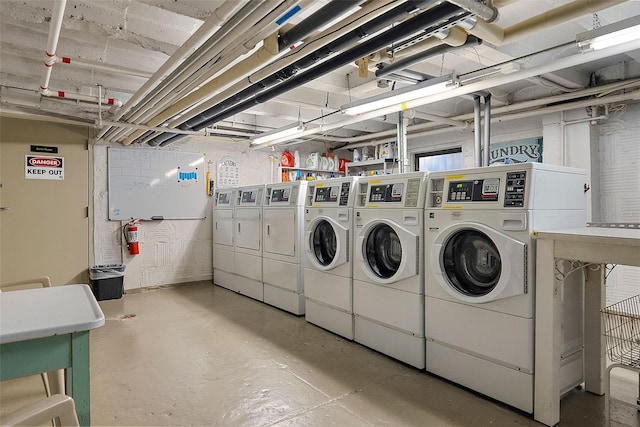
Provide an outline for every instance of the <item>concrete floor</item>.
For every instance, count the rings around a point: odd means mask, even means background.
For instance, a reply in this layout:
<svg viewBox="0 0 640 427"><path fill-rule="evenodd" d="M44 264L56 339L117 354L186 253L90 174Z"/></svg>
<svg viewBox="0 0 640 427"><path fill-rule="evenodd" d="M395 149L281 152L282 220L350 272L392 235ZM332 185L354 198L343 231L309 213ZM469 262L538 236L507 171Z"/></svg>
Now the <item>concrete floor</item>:
<svg viewBox="0 0 640 427"><path fill-rule="evenodd" d="M99 302L107 318L105 326L91 332L92 425L201 426L382 426L541 426L530 416L330 333L295 316L205 282L199 282L127 295L123 299ZM603 426L604 398L576 389L562 401L560 426ZM39 376L3 382L0 392L1 412L6 413L44 394ZM613 426L640 426L640 417L636 411L613 403ZM616 393L633 397L638 387L633 376L616 379Z"/></svg>

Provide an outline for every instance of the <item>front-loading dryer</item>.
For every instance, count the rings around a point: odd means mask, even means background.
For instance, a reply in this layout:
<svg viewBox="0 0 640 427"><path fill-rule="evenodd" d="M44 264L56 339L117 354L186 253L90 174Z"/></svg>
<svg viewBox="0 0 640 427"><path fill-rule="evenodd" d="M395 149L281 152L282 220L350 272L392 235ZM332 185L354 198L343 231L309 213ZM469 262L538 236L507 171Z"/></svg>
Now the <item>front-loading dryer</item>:
<svg viewBox="0 0 640 427"><path fill-rule="evenodd" d="M423 211L427 173L413 172L405 174L363 177L358 179L354 211L355 235L353 275L354 340L373 349L418 368L425 368L424 328L423 221Z"/></svg>
<svg viewBox="0 0 640 427"><path fill-rule="evenodd" d="M305 317L307 321L344 337L352 340L354 335L352 270L353 256L352 252L353 240L353 209L357 177L346 177L313 182L309 184L305 213L305 222L304 243L306 255L304 263L304 290L306 302Z"/></svg>
<svg viewBox="0 0 640 427"><path fill-rule="evenodd" d="M219 189L215 191L212 215L213 219L213 280L216 285L238 292L235 280L235 268L234 219L234 207L236 200L237 189L233 188L227 189Z"/></svg>
<svg viewBox="0 0 640 427"><path fill-rule="evenodd" d="M585 171L535 163L509 165L431 173L428 180L425 215L425 307L426 370L527 412L533 412L534 362L535 241L531 231L586 226ZM582 326L583 298L580 271L567 276L563 291L564 322L561 379L562 393L582 382Z"/></svg>
<svg viewBox="0 0 640 427"><path fill-rule="evenodd" d="M239 293L263 302L264 296L262 274L262 205L264 197L265 185L242 186L237 188L237 200L234 211L235 219L234 233L235 249L234 256L236 288Z"/></svg>
<svg viewBox="0 0 640 427"><path fill-rule="evenodd" d="M307 187L307 181L296 181L271 184L266 185L263 209L263 264L264 302L297 315L305 315L303 267L302 263L304 220L304 209Z"/></svg>

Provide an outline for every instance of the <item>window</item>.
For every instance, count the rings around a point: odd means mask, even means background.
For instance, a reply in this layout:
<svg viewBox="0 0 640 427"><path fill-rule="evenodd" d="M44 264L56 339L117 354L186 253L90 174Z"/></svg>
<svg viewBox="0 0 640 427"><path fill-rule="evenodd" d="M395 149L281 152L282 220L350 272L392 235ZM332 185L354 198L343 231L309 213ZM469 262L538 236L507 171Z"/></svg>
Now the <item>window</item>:
<svg viewBox="0 0 640 427"><path fill-rule="evenodd" d="M441 171L446 170L461 169L463 160L462 151L461 147L456 148L431 152L425 153L420 153L415 155L415 166L417 171L430 172Z"/></svg>

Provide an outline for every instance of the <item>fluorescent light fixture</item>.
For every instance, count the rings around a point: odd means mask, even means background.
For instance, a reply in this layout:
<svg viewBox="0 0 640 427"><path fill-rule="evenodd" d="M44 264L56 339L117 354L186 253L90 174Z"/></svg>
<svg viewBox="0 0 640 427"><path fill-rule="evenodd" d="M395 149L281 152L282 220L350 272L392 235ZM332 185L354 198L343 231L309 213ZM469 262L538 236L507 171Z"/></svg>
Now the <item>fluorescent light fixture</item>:
<svg viewBox="0 0 640 427"><path fill-rule="evenodd" d="M456 76L452 74L424 81L415 85L388 92L387 93L364 99L341 106L341 113L349 115L357 115L396 105L399 105L402 110L406 109L404 103L428 96L445 92L461 85Z"/></svg>
<svg viewBox="0 0 640 427"><path fill-rule="evenodd" d="M254 136L251 143L253 145L263 145L270 146L272 141L274 141L289 137L292 137L298 134L303 132L306 128L302 122L296 122L294 124L277 129ZM277 141L280 142L285 142L283 141Z"/></svg>
<svg viewBox="0 0 640 427"><path fill-rule="evenodd" d="M640 39L640 16L634 16L634 17L623 20L610 25L603 26L587 32L577 35L576 42L579 48L584 52L592 50L599 50L618 45L631 41Z"/></svg>

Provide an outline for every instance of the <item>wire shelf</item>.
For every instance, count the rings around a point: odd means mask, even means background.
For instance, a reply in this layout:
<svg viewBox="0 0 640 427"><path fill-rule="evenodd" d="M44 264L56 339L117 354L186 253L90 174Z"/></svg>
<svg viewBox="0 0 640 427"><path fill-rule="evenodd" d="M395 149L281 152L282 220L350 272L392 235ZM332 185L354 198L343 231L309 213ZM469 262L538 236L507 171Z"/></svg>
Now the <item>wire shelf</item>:
<svg viewBox="0 0 640 427"><path fill-rule="evenodd" d="M607 338L607 352L609 357L613 363L617 363L636 368L640 368L640 295L636 295L602 309L602 313L604 325L604 334Z"/></svg>

